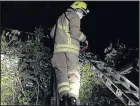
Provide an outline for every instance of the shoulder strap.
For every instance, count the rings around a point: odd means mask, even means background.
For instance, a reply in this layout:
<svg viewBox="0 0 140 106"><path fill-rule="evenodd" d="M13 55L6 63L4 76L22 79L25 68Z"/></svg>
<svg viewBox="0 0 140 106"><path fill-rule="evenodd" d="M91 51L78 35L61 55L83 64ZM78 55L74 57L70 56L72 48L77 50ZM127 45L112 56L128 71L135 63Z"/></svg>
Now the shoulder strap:
<svg viewBox="0 0 140 106"><path fill-rule="evenodd" d="M70 20L67 16L65 12L64 13L64 14L68 21L70 21Z"/></svg>

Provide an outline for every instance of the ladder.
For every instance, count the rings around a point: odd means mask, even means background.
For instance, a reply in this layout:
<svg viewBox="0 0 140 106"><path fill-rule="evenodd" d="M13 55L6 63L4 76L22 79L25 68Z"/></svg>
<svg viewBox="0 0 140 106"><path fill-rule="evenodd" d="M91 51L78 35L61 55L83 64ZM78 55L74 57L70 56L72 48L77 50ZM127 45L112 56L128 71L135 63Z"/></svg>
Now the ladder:
<svg viewBox="0 0 140 106"><path fill-rule="evenodd" d="M93 73L94 72L98 79L102 81L108 89L112 91L116 96L117 97L126 105L139 105L139 88L130 81L125 77L110 67L107 66L107 64L100 60L98 61L94 60L92 57L93 54L91 53L87 53L84 55L80 55L81 61L80 59L81 63L86 64L90 64L90 69ZM134 68L130 67L123 71L128 71L133 69Z"/></svg>

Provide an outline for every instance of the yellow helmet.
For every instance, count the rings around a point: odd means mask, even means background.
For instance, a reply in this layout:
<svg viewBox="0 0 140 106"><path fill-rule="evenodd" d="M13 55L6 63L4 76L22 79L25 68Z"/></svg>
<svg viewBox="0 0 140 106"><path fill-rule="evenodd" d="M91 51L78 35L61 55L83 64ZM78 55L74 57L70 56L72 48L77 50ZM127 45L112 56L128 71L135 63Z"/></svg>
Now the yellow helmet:
<svg viewBox="0 0 140 106"><path fill-rule="evenodd" d="M87 8L87 4L85 2L79 1L74 2L71 6L71 8L76 9L82 9L80 10L84 11L85 14L89 13L89 10Z"/></svg>

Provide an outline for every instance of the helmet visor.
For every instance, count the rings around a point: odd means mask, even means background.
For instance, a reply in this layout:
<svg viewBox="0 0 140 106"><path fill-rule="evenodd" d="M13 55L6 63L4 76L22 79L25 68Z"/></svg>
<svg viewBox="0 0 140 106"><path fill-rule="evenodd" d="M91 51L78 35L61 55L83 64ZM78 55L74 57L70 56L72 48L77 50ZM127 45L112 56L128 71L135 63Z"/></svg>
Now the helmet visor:
<svg viewBox="0 0 140 106"><path fill-rule="evenodd" d="M88 11L90 10L82 8L82 10L85 16L86 15L90 12Z"/></svg>

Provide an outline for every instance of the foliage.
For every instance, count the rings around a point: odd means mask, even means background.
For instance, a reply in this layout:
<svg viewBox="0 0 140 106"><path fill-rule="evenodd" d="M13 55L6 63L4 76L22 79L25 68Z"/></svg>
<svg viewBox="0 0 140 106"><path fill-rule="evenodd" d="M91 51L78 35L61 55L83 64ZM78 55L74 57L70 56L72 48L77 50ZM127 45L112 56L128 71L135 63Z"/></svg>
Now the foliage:
<svg viewBox="0 0 140 106"><path fill-rule="evenodd" d="M92 71L90 70L91 66L90 65L87 61L86 58L90 58L88 59L93 60L100 61L99 55L98 57L96 54L88 53L82 53L80 57L82 65L81 70L81 80L80 97L80 104L83 105L90 105L99 106L108 105L112 104L110 105L115 105L117 106L122 105L121 101L116 97L115 96L104 84L100 81L94 72L96 70Z"/></svg>
<svg viewBox="0 0 140 106"><path fill-rule="evenodd" d="M99 80L97 80L97 78L94 77L96 77L93 72L90 71L90 64L86 64L82 66L81 69L81 81L80 96L80 100L81 104L91 104L92 100L91 101L92 96L94 93L94 89L97 84L97 81L99 84ZM95 82L95 78L96 80Z"/></svg>
<svg viewBox="0 0 140 106"><path fill-rule="evenodd" d="M123 66L121 65L125 65L128 63L126 62L131 62L137 58L138 60L138 48L134 49L135 48L131 48L126 45L125 44L118 41L117 44L110 43L108 47L104 49L105 56L104 61L111 67L115 69L119 69Z"/></svg>
<svg viewBox="0 0 140 106"><path fill-rule="evenodd" d="M3 33L2 36L2 43L1 47L3 48L1 52L6 53L4 59L6 61L2 61L2 95L3 99L1 100L2 104L21 104L25 105L34 104L42 104L45 97L48 96L49 98L51 91L51 87L50 89L51 83L51 77L52 69L50 61L51 57L51 54L49 48L47 48L39 41L41 40L40 35L42 35L42 33L37 33L42 31L39 30L41 29L37 29L34 33L35 39L28 39L24 42L21 42L20 38L19 40L17 34L10 32L12 34ZM8 37L17 38L15 39L8 39ZM7 38L8 40L6 41Z"/></svg>
<svg viewBox="0 0 140 106"><path fill-rule="evenodd" d="M1 45L2 56L4 56L2 62L1 60L2 88L2 97L1 104L4 105L16 105L37 105L42 104L46 100L43 98L50 97L51 95L51 79L52 73L53 67L52 69L50 58L51 60L51 53L50 49L43 45L42 40L44 37L43 29L41 28L36 28L34 33L31 37L28 33L27 37L24 32L24 34L16 30L8 31L8 32L4 30L2 34ZM100 61L100 57L94 54L84 52L80 54L80 60L82 61L81 66L82 64L80 75L81 73L81 80L80 97L79 97L81 104L88 105L100 106L109 104L118 106L122 104L118 98L116 98L114 94L99 80L94 72L90 70L91 67L89 63L85 60L84 56L91 60L95 60ZM122 61L123 59L123 61L127 60L131 50L122 43L118 43L117 45L113 45L112 42L109 47L105 49L105 62L114 68L118 67ZM22 34L28 38L24 41L22 41L21 37L21 33Z"/></svg>

